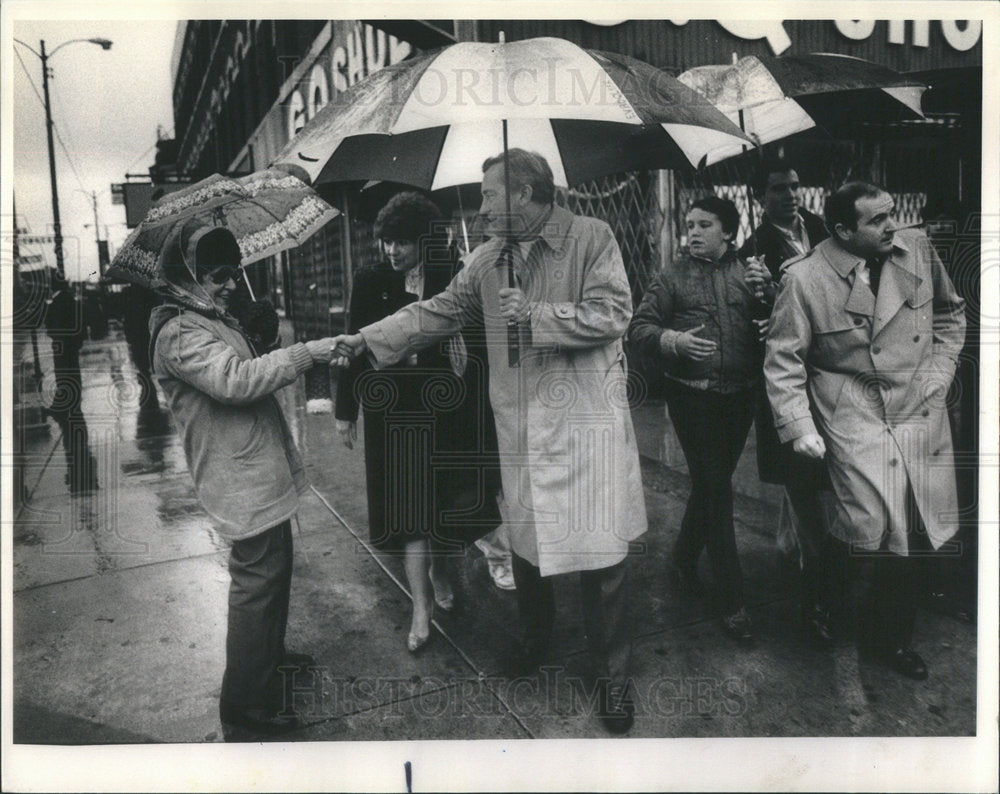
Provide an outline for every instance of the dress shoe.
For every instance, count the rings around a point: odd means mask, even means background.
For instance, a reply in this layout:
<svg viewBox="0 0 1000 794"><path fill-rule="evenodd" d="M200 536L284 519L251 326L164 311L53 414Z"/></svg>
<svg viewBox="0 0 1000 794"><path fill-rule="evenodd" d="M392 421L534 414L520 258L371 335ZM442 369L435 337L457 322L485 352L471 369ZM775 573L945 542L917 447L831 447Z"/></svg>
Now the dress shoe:
<svg viewBox="0 0 1000 794"><path fill-rule="evenodd" d="M693 569L687 569L674 565L669 565L667 573L669 586L674 592L696 596L702 596L706 594L707 590L704 584Z"/></svg>
<svg viewBox="0 0 1000 794"><path fill-rule="evenodd" d="M453 611L455 604L455 597L453 592L451 591L441 594L436 588L434 591L434 597L435 605L443 611L445 612L449 612Z"/></svg>
<svg viewBox="0 0 1000 794"><path fill-rule="evenodd" d="M237 728L255 735L263 735L267 736L284 734L301 726L297 714L285 715L281 713L264 709L243 709L230 706L226 704L220 704L220 717L227 740L238 740L245 737L238 731L231 730Z"/></svg>
<svg viewBox="0 0 1000 794"><path fill-rule="evenodd" d="M722 625L728 635L741 644L748 645L753 642L752 623L751 619L745 607L741 607L737 612L722 617Z"/></svg>
<svg viewBox="0 0 1000 794"><path fill-rule="evenodd" d="M613 734L620 735L625 733L631 729L634 723L634 705L629 695L627 686L620 684L604 684L600 685L599 698L599 718L606 729Z"/></svg>
<svg viewBox="0 0 1000 794"><path fill-rule="evenodd" d="M820 605L813 605L802 610L801 625L808 641L812 646L818 649L830 649L835 643L835 638L827 612Z"/></svg>
<svg viewBox="0 0 1000 794"><path fill-rule="evenodd" d="M926 680L928 676L928 670L924 661L920 655L910 649L899 648L886 654L885 659L888 664L899 673L914 680Z"/></svg>

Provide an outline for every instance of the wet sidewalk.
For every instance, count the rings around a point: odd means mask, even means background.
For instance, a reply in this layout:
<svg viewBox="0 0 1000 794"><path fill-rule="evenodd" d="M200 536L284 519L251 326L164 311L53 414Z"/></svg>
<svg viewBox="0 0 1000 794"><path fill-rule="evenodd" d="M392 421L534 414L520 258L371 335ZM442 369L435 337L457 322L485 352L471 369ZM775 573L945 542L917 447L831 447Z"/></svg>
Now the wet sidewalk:
<svg viewBox="0 0 1000 794"><path fill-rule="evenodd" d="M217 702L224 662L228 554L196 502L176 432L164 414L139 416L136 381L122 338L88 343L83 352L84 405L101 488L92 494L69 496L58 430L27 444L25 479L28 496L14 524L14 742L48 744L222 741ZM301 382L280 395L306 456L312 485L294 525L296 554L287 645L315 657L319 668L295 680L296 706L305 725L285 740L604 738L587 672L576 575L556 578L557 626L546 665L538 677L509 680L500 675L506 650L518 634L514 593L497 589L477 548L452 559L458 605L452 614L435 613L435 636L422 654L413 656L404 649L410 612L400 561L368 548L362 447L346 450L335 435L332 415L307 415ZM976 733L976 628L928 610L919 612L915 643L932 673L926 682L911 681L851 651L819 652L806 646L797 631L794 577L774 547L774 508L752 498L737 498L736 515L739 547L757 640L753 649L738 648L720 631L707 602L669 592L663 572L690 485L685 475L644 457L643 476L651 530L634 547L629 562L628 630L634 640L633 664L637 713L631 737L965 736ZM639 437L662 435L662 406L648 405L634 412Z"/></svg>

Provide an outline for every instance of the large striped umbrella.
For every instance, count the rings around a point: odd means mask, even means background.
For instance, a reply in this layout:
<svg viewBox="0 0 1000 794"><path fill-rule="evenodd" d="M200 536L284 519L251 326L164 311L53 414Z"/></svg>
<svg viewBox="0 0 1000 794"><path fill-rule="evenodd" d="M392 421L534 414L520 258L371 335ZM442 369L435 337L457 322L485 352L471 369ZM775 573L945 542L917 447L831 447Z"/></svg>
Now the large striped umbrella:
<svg viewBox="0 0 1000 794"><path fill-rule="evenodd" d="M705 99L664 72L628 56L584 49L559 38L537 38L507 43L461 42L434 53L382 69L324 107L282 151L274 164L304 168L314 184L331 181L380 180L406 183L429 190L481 181L484 160L515 147L539 153L549 162L556 184L566 186L615 172L698 165L715 149L750 140ZM519 359L516 322L508 322L509 364L514 367ZM508 285L514 286L513 262L507 255Z"/></svg>
<svg viewBox="0 0 1000 794"><path fill-rule="evenodd" d="M835 134L859 123L922 117L921 98L927 86L891 69L859 58L829 54L809 54L798 56L765 57L747 56L732 64L699 66L682 73L677 79L702 95L750 135L758 144L765 144L817 126ZM745 149L738 142L728 146L715 147L708 155L708 164L742 153Z"/></svg>
<svg viewBox="0 0 1000 794"><path fill-rule="evenodd" d="M303 167L314 184L335 181L378 179L409 184L429 190L481 181L482 161L503 151L505 129L508 146L528 149L544 156L552 167L556 183L565 186L619 171L666 167L695 167L716 148L749 142L736 126L704 98L657 68L624 55L584 49L558 38L537 38L505 43L464 42L379 70L329 103L286 146L274 163Z"/></svg>

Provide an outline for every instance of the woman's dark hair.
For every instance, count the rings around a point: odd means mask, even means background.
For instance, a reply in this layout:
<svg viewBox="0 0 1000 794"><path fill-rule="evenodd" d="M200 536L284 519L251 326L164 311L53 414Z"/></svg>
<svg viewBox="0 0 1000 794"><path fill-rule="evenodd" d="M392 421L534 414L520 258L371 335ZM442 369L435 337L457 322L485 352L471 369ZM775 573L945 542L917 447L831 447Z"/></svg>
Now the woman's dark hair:
<svg viewBox="0 0 1000 794"><path fill-rule="evenodd" d="M404 191L393 196L378 213L374 226L375 239L420 241L430 236L436 238L445 237L445 219L440 209L426 197L414 191Z"/></svg>
<svg viewBox="0 0 1000 794"><path fill-rule="evenodd" d="M699 209L713 214L719 219L724 233L732 235L734 240L739 227L739 213L735 205L732 201L713 195L708 195L693 201L689 207L689 212L694 209Z"/></svg>
<svg viewBox="0 0 1000 794"><path fill-rule="evenodd" d="M512 193L520 184L532 187L532 201L543 205L553 203L555 194L553 173L549 164L542 155L517 148L508 149L507 155ZM493 166L504 162L504 154L499 154L486 160L481 168L484 174Z"/></svg>
<svg viewBox="0 0 1000 794"><path fill-rule="evenodd" d="M827 229L831 235L835 234L835 227L840 224L853 231L857 229L858 216L856 206L857 200L863 197L873 198L885 192L876 185L861 181L853 181L844 184L826 198L824 209L824 218Z"/></svg>

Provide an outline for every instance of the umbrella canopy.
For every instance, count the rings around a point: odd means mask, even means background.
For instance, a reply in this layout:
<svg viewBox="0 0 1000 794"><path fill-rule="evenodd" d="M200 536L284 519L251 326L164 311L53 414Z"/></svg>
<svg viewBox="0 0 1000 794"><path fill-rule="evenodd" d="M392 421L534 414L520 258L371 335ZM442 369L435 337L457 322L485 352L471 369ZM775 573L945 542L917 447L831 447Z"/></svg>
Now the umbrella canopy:
<svg viewBox="0 0 1000 794"><path fill-rule="evenodd" d="M237 179L216 174L186 188L166 195L154 204L143 221L127 239L106 272L106 278L127 281L151 289L165 287L160 258L168 239L180 227L193 224L226 227L233 233L240 247L243 264L247 264L301 244L340 212L322 199L299 179L282 170L270 169Z"/></svg>
<svg viewBox="0 0 1000 794"><path fill-rule="evenodd" d="M860 122L922 117L921 98L926 86L886 67L854 57L828 54L810 54L799 56L771 57L747 56L732 64L695 67L679 75L678 79L702 95L762 145L817 126L835 132ZM708 154L707 164L740 154L744 146L717 146Z"/></svg>
<svg viewBox="0 0 1000 794"><path fill-rule="evenodd" d="M737 126L694 91L658 69L628 56L583 49L563 39L540 38L504 43L461 42L434 53L379 70L323 108L282 151L274 163L304 167L314 184L332 181L375 179L402 182L430 190L482 180L481 163L504 149L504 121L508 146L536 151L549 161L557 184L566 186L617 171L698 165L713 149L750 142Z"/></svg>

